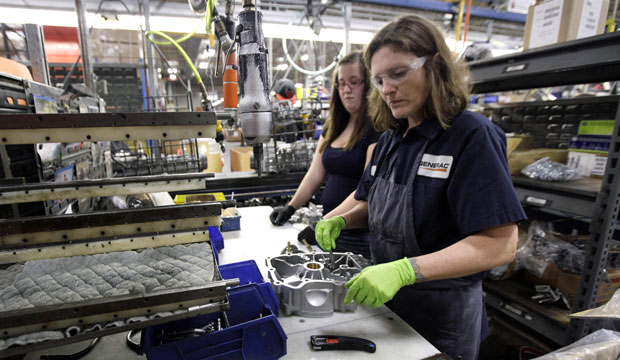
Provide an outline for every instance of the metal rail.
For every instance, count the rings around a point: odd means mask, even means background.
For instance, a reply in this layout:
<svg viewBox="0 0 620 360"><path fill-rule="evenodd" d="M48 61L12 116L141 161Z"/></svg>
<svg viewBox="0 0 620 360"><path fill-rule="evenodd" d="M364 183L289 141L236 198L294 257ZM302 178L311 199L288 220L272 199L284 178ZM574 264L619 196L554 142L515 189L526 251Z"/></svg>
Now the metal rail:
<svg viewBox="0 0 620 360"><path fill-rule="evenodd" d="M177 139L210 137L215 138L216 112L176 112L174 113L96 113L74 114L0 114L0 144L24 144L87 141L120 141L136 139Z"/></svg>
<svg viewBox="0 0 620 360"><path fill-rule="evenodd" d="M21 247L44 244L79 241L91 239L97 241L116 237L141 236L149 234L176 231L190 231L220 225L221 204L214 203L167 206L154 208L122 210L96 213L38 217L0 220L0 247Z"/></svg>
<svg viewBox="0 0 620 360"><path fill-rule="evenodd" d="M0 186L0 205L29 202L79 198L149 193L167 191L202 190L206 189L206 179L214 176L209 173L192 173L188 174L161 175L103 179L98 179L64 182L23 184L12 186Z"/></svg>

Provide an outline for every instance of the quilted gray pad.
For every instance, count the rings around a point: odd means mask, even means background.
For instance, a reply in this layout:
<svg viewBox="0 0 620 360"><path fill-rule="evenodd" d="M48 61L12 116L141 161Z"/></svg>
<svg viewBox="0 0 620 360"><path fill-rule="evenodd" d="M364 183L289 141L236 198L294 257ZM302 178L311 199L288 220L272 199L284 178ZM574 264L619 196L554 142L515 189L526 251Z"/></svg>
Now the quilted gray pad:
<svg viewBox="0 0 620 360"><path fill-rule="evenodd" d="M40 306L69 303L119 295L133 295L174 288L206 285L215 280L212 250L209 243L171 246L137 251L128 251L73 257L30 261L23 264L16 264L0 272L0 311L14 310Z"/></svg>

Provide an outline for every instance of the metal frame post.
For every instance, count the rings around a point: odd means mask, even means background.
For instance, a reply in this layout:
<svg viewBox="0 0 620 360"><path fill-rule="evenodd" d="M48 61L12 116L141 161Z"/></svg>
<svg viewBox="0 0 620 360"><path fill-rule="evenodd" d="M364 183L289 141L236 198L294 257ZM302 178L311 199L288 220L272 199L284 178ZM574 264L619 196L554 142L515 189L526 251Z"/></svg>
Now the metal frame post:
<svg viewBox="0 0 620 360"><path fill-rule="evenodd" d="M50 77L49 70L44 47L44 37L42 27L36 24L26 24L23 26L26 39L28 53L32 70L32 75L34 80L46 85L50 85Z"/></svg>
<svg viewBox="0 0 620 360"><path fill-rule="evenodd" d="M81 53L84 83L88 87L94 92L96 92L93 73L92 60L90 55L88 43L89 31L87 24L86 13L86 8L84 0L76 0L76 10L78 18L78 31Z"/></svg>
<svg viewBox="0 0 620 360"><path fill-rule="evenodd" d="M620 100L616 115L614 129L611 140L607 162L600 192L598 193L590 226L590 239L586 248L586 259L580 279L575 303L572 309L573 313L583 311L594 307L596 298L603 275L607 261L609 246L613 236L620 206ZM586 335L589 330L589 322L582 319L572 319L564 341L565 344L570 344Z"/></svg>

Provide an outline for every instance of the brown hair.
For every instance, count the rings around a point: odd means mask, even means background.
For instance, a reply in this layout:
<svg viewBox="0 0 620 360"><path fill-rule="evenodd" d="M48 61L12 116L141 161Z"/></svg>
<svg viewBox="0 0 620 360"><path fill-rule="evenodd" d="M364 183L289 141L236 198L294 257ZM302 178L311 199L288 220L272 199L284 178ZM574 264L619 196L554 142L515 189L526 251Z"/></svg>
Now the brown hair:
<svg viewBox="0 0 620 360"><path fill-rule="evenodd" d="M337 89L338 77L338 66L348 64L358 64L363 77L364 89L362 96L362 107L360 110L360 118L356 123L354 130L349 140L345 146L345 151L350 151L361 139L365 134L370 124L367 107L367 95L370 87L369 72L364 62L360 51L354 51L343 57L338 63L332 75L333 92L330 101L329 117L323 129L325 140L319 150L321 152L339 136L345 129L350 119L350 115L343 105L340 95Z"/></svg>
<svg viewBox="0 0 620 360"><path fill-rule="evenodd" d="M440 125L445 129L450 126L451 120L467 106L470 92L469 72L465 63L456 59L446 44L442 31L432 22L422 17L415 15L407 15L399 18L390 23L377 32L366 48L364 55L364 60L369 68L374 54L386 45L396 52L413 53L418 57L429 56L423 67L425 72L429 90L421 110L423 119L431 119L436 118ZM369 98L369 112L375 126L379 131L397 127L399 120L394 118L390 109L377 90L373 88Z"/></svg>

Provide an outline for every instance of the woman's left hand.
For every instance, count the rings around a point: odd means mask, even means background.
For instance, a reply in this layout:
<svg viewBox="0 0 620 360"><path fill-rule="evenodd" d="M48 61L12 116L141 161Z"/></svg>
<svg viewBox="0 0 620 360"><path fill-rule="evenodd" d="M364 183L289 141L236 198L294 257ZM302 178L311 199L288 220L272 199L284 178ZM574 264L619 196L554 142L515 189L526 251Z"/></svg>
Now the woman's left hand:
<svg viewBox="0 0 620 360"><path fill-rule="evenodd" d="M404 286L413 285L415 281L415 273L408 258L403 259L387 263L371 266L364 269L356 276L345 285L348 289L344 302L347 303L353 302L373 308L377 308L393 298L396 293Z"/></svg>

